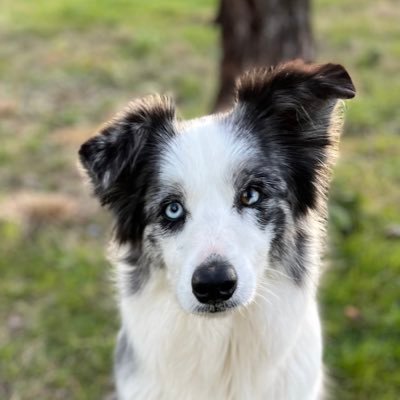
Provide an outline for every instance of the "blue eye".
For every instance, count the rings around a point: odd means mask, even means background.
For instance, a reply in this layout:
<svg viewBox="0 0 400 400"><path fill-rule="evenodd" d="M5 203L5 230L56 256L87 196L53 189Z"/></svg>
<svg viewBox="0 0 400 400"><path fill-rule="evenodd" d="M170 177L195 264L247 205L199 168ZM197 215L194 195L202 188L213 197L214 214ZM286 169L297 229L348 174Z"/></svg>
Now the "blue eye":
<svg viewBox="0 0 400 400"><path fill-rule="evenodd" d="M164 210L164 214L166 218L173 221L181 219L184 215L185 213L182 205L178 202L171 202L166 206Z"/></svg>
<svg viewBox="0 0 400 400"><path fill-rule="evenodd" d="M260 201L261 197L261 193L256 189L253 187L249 187L243 191L240 196L240 201L242 205L247 206L252 206L256 204Z"/></svg>

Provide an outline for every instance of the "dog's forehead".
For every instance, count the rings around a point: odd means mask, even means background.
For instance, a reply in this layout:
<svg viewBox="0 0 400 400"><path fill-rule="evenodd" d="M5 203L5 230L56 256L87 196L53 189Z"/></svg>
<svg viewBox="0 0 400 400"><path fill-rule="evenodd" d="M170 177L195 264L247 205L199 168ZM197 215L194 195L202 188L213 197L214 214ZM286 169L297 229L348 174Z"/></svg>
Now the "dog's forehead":
<svg viewBox="0 0 400 400"><path fill-rule="evenodd" d="M184 122L180 127L179 133L172 139L163 153L160 171L161 181L177 183L189 183L191 187L208 183L222 184L233 177L236 172L245 166L246 162L256 156L256 148L249 138L240 135L236 130L235 126L218 117L210 116Z"/></svg>

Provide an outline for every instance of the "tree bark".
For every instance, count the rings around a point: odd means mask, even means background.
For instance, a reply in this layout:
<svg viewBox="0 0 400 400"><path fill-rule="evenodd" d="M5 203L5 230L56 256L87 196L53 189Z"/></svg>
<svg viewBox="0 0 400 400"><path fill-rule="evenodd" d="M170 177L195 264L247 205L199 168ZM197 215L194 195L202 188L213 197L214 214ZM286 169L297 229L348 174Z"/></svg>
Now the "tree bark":
<svg viewBox="0 0 400 400"><path fill-rule="evenodd" d="M311 61L313 57L313 45L310 18L310 0L220 0L216 23L221 25L222 58L220 68L220 86L214 107L214 111L222 111L230 106L233 99L235 79L245 70L252 67L273 66L281 62L297 58L301 58L307 62Z"/></svg>

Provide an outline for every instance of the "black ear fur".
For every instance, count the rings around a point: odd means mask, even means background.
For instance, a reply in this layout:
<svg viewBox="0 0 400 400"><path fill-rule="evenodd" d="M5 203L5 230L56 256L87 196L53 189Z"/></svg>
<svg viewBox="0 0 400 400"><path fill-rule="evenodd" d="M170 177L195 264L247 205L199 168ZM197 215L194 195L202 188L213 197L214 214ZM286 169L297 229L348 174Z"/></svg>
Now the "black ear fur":
<svg viewBox="0 0 400 400"><path fill-rule="evenodd" d="M271 110L275 112L281 109L295 108L300 105L304 106L311 102L315 102L332 99L348 99L355 96L355 88L349 75L345 69L340 65L336 64L310 65L298 60L279 65L275 68L251 70L240 77L237 83L237 102L245 104L260 107L259 111L263 110L262 115Z"/></svg>
<svg viewBox="0 0 400 400"><path fill-rule="evenodd" d="M161 146L170 137L174 134L173 124L175 117L175 108L171 100L166 97L152 96L137 101L131 102L125 110L117 115L102 129L98 135L90 139L82 145L79 151L80 160L92 183L96 194L102 205L108 206L116 217L116 236L121 242L138 240L145 226L143 206L145 193L154 173L154 161L157 157Z"/></svg>
<svg viewBox="0 0 400 400"><path fill-rule="evenodd" d="M165 130L168 134L168 129L175 117L175 109L171 100L167 97L151 96L130 103L122 112L118 114L102 129L98 135L90 139L82 145L79 151L80 161L88 173L96 191L106 190L118 179L125 168L133 170L143 149L150 139L156 140Z"/></svg>
<svg viewBox="0 0 400 400"><path fill-rule="evenodd" d="M291 189L292 203L296 213L301 213L316 206L318 194L326 194L329 179L329 168L333 160L331 156L336 150L337 134L341 127L340 123L336 124L332 114L338 99L348 99L354 97L355 89L350 77L342 66L336 64L308 65L300 61L294 61L269 69L257 69L244 74L237 82L237 103L234 113L239 122L246 130L254 133L269 159L278 154Z"/></svg>

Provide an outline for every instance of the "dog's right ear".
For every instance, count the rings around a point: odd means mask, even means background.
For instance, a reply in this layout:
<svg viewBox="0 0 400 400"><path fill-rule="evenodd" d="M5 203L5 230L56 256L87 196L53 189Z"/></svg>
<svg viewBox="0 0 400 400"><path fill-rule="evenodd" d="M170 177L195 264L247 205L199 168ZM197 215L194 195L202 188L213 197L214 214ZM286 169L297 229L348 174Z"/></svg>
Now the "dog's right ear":
<svg viewBox="0 0 400 400"><path fill-rule="evenodd" d="M165 139L172 130L170 128L175 118L175 106L169 97L151 96L130 103L125 110L118 114L102 129L98 135L90 139L82 145L79 151L80 160L93 185L95 193L100 199L103 205L109 202L106 193L112 191L113 186L125 171L135 174L137 169L145 156L145 148L154 146L158 142Z"/></svg>

